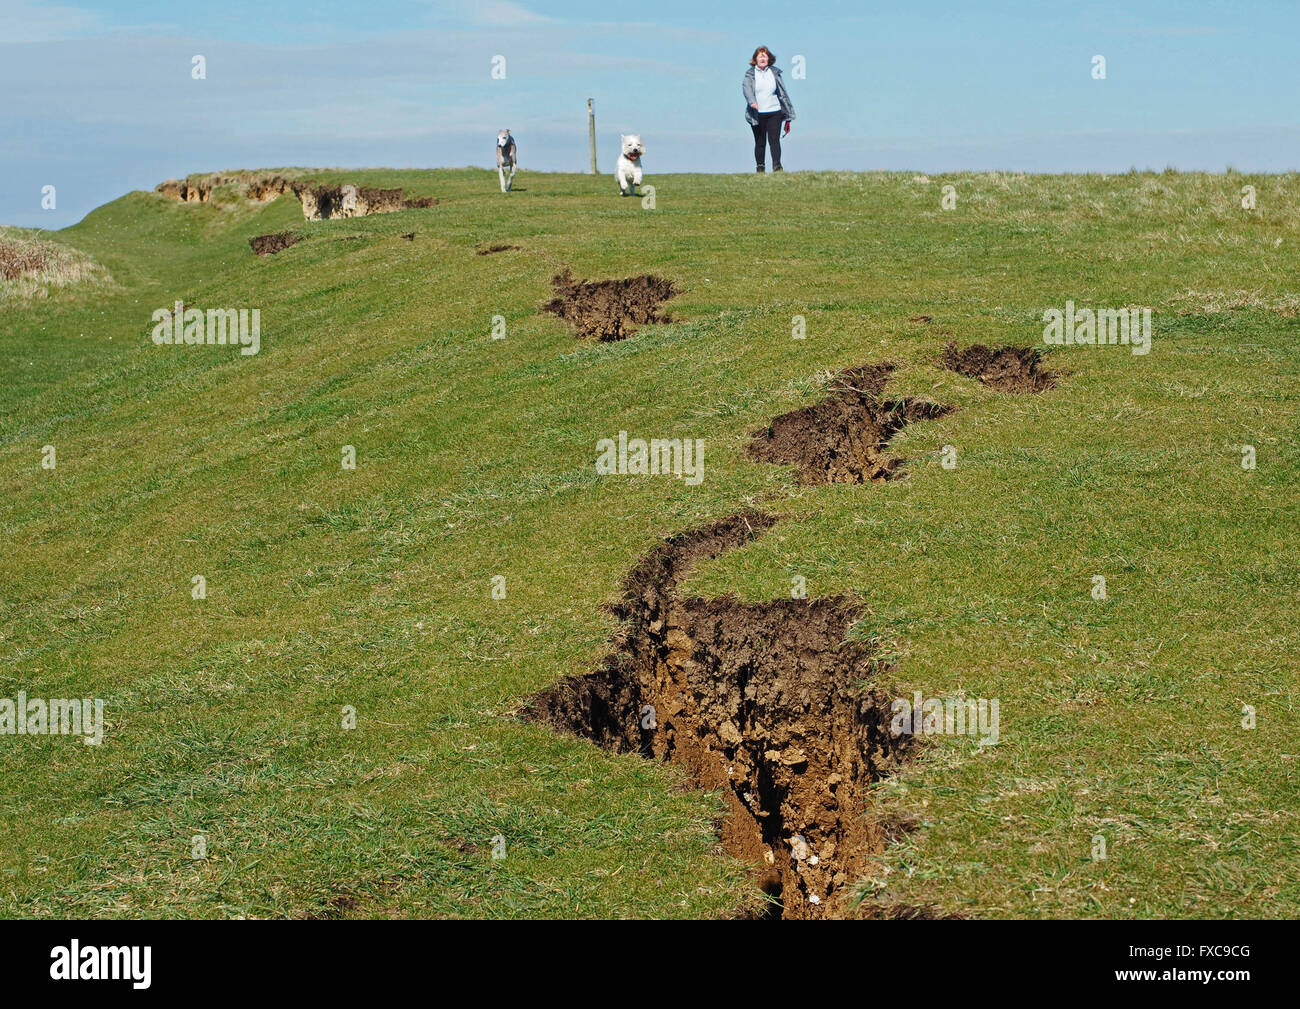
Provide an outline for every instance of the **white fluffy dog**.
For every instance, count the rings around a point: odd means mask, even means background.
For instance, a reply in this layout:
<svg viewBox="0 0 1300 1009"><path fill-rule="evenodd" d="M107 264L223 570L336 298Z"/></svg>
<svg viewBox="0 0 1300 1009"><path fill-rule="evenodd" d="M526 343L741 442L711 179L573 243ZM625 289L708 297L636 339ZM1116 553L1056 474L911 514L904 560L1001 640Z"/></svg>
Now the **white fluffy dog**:
<svg viewBox="0 0 1300 1009"><path fill-rule="evenodd" d="M517 149L515 141L508 130L499 130L496 149L496 159L501 189L503 193L511 190L517 165ZM505 170L508 166L509 172L508 179Z"/></svg>
<svg viewBox="0 0 1300 1009"><path fill-rule="evenodd" d="M621 153L616 165L616 177L621 195L626 196L630 193L637 195L636 188L641 185L643 177L641 159L645 148L639 135L621 135Z"/></svg>

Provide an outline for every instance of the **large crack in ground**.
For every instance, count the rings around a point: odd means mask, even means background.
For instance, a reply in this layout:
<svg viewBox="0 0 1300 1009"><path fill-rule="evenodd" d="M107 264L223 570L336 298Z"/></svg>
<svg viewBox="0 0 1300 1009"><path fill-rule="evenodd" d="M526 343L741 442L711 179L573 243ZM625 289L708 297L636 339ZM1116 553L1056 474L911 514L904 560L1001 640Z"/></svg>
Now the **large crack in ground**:
<svg viewBox="0 0 1300 1009"><path fill-rule="evenodd" d="M772 903L768 918L805 919L856 913L841 897L903 825L867 812L867 790L915 752L915 736L891 732L891 700L878 686L882 663L867 643L846 636L863 611L860 602L845 596L748 604L729 596L712 600L678 595L677 586L695 564L761 536L778 517L747 510L707 526L674 535L644 558L624 580L622 597L612 610L624 623L601 669L566 679L531 698L522 717L576 734L617 752L634 752L683 767L693 786L723 792L730 807L719 834L726 851L752 862ZM912 420L938 418L953 408L915 398L883 399L892 364L876 364L846 370L833 379L826 400L777 417L751 440L749 455L762 461L795 465L802 483L886 481L903 461L885 452L891 437ZM1056 375L1040 370L1037 350L975 346L960 353L949 343L943 364L1005 392L1040 391L1055 384ZM881 906L875 916L890 918L948 918L940 908Z"/></svg>
<svg viewBox="0 0 1300 1009"><path fill-rule="evenodd" d="M767 427L754 435L749 447L749 456L764 462L795 465L799 483L810 484L879 482L889 479L904 461L886 452L890 439L910 422L938 417L950 412L950 407L915 398L885 399L882 393L894 366L889 364L863 365L840 373L830 383L828 397L817 403L776 417Z"/></svg>
<svg viewBox="0 0 1300 1009"><path fill-rule="evenodd" d="M750 541L771 527L777 517L749 510L701 528L677 534L646 556L625 579L622 598L613 610L625 623L601 669L566 679L532 698L525 717L580 735L616 752L634 752L683 767L696 788L723 790L731 810L721 825L721 840L727 852L752 862L773 902L770 917L815 918L847 912L839 899L865 868L865 859L884 848L884 827L866 818L866 788L891 770L914 740L890 733L888 700L871 689L879 665L866 643L845 639L861 612L860 603L842 596L748 604L732 598L708 599L678 596L677 586L694 564Z"/></svg>

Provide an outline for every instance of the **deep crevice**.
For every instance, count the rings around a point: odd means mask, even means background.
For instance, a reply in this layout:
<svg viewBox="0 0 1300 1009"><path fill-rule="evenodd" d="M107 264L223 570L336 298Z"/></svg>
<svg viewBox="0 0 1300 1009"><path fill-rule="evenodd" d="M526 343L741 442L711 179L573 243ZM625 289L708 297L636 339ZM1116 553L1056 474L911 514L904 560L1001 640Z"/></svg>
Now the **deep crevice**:
<svg viewBox="0 0 1300 1009"><path fill-rule="evenodd" d="M722 791L730 808L719 833L725 850L754 864L762 889L774 898L773 916L810 919L840 912L838 899L864 867L864 859L883 848L885 829L864 816L865 791L911 749L913 740L890 733L888 700L869 685L880 670L868 644L845 637L862 612L861 603L847 596L746 603L731 597L708 599L678 596L677 585L694 564L754 539L778 520L772 515L749 511L673 536L645 557L625 579L622 597L612 610L625 622L605 663L596 672L568 678L532 698L524 717L582 736L616 752L634 752L684 768L693 787Z"/></svg>

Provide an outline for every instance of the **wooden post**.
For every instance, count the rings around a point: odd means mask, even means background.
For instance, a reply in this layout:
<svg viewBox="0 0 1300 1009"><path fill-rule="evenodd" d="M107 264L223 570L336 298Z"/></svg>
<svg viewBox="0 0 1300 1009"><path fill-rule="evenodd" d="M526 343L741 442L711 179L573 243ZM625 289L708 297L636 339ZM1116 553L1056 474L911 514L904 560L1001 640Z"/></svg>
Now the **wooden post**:
<svg viewBox="0 0 1300 1009"><path fill-rule="evenodd" d="M591 174L598 174L596 151L596 139L595 124L593 106L593 101L590 97L587 102L589 138L590 170Z"/></svg>

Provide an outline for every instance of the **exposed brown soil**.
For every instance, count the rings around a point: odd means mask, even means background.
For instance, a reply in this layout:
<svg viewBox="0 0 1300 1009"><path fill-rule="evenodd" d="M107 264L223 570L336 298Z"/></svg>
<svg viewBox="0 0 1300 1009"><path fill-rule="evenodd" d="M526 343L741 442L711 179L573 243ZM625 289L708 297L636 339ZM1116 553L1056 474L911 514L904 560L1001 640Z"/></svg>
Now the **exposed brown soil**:
<svg viewBox="0 0 1300 1009"><path fill-rule="evenodd" d="M644 558L625 579L623 597L613 610L626 623L601 669L567 679L533 698L524 717L588 738L613 751L634 752L683 767L695 788L723 790L730 810L720 829L725 850L754 864L764 890L775 900L770 917L815 918L844 913L838 899L864 869L865 858L883 848L886 828L867 819L863 805L869 784L888 773L914 743L909 736L894 737L889 730L888 701L867 685L878 669L868 646L844 638L862 609L847 596L748 604L729 597L709 600L677 596L677 585L694 564L760 536L777 518L751 510L672 537Z"/></svg>
<svg viewBox="0 0 1300 1009"><path fill-rule="evenodd" d="M249 239L249 243L255 253L260 256L267 256L277 253L302 241L303 236L289 231L258 236Z"/></svg>
<svg viewBox="0 0 1300 1009"><path fill-rule="evenodd" d="M1007 346L995 349L976 343L959 352L955 343L950 342L945 345L942 361L943 367L979 381L999 391L1009 393L1036 393L1056 386L1056 375L1040 368L1041 356L1038 348Z"/></svg>
<svg viewBox="0 0 1300 1009"><path fill-rule="evenodd" d="M593 338L606 342L624 339L632 332L631 326L671 321L659 313L659 304L680 293L670 281L653 275L640 275L619 280L587 281L575 279L567 268L554 277L552 283L557 296L543 306L543 310L555 315L569 323L581 338Z"/></svg>
<svg viewBox="0 0 1300 1009"><path fill-rule="evenodd" d="M195 184L174 180L168 180L156 186L156 191L166 197L182 202L208 202L213 187L209 184Z"/></svg>
<svg viewBox="0 0 1300 1009"><path fill-rule="evenodd" d="M294 194L300 199L305 220L320 220L338 216L345 216L343 212L344 193L341 186L314 186L298 184L293 187Z"/></svg>
<svg viewBox="0 0 1300 1009"><path fill-rule="evenodd" d="M394 212L404 209L402 198L402 189L381 189L344 184L340 185L310 185L298 183L293 185L293 191L301 202L305 220L319 220L365 216L372 214Z"/></svg>
<svg viewBox="0 0 1300 1009"><path fill-rule="evenodd" d="M404 209L402 188L388 189L381 189L366 187L357 187L359 208L364 204L364 211L359 210L358 217L363 213L378 213L393 212Z"/></svg>
<svg viewBox="0 0 1300 1009"><path fill-rule="evenodd" d="M155 191L167 198L180 201L184 201L187 188L187 184L176 180L166 180L158 185Z"/></svg>
<svg viewBox="0 0 1300 1009"><path fill-rule="evenodd" d="M859 483L888 480L904 461L886 452L890 438L910 422L938 417L950 412L951 407L913 398L885 399L881 396L893 366L888 364L865 365L842 372L831 381L829 397L815 404L778 416L766 428L754 434L748 454L759 461L797 466L798 482L806 484Z"/></svg>
<svg viewBox="0 0 1300 1009"><path fill-rule="evenodd" d="M476 254L481 256L498 253L506 251L516 251L521 249L520 245L500 244L477 250Z"/></svg>
<svg viewBox="0 0 1300 1009"><path fill-rule="evenodd" d="M249 199L261 202L267 202L276 198L292 188L293 180L280 176L275 176L268 179L254 181L248 185L247 195Z"/></svg>
<svg viewBox="0 0 1300 1009"><path fill-rule="evenodd" d="M274 199L293 186L293 180L281 176L231 175L216 175L200 176L197 181L181 180L167 180L157 186L155 191L168 198L183 202L208 203L215 187L225 185L235 185L242 188L247 199L264 202Z"/></svg>
<svg viewBox="0 0 1300 1009"><path fill-rule="evenodd" d="M333 186L310 184L279 175L260 175L245 173L233 175L218 174L197 176L193 180L168 180L156 186L156 193L181 202L208 203L216 186L231 185L241 187L245 199L265 203L291 191L302 203L305 220L316 220L391 212L406 209L423 209L438 206L439 200L433 197L414 197L403 199L403 189L380 189L344 184Z"/></svg>
<svg viewBox="0 0 1300 1009"><path fill-rule="evenodd" d="M413 242L415 237L415 231L410 233L406 233L401 236L405 241Z"/></svg>

